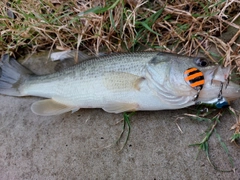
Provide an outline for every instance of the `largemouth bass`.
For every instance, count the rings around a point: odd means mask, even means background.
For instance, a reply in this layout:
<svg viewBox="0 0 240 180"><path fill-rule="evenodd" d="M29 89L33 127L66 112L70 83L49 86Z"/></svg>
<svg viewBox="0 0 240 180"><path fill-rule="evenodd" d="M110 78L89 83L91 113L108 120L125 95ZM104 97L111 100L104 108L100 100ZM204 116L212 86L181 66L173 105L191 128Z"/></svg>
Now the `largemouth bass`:
<svg viewBox="0 0 240 180"><path fill-rule="evenodd" d="M207 59L200 57L192 57L160 52L138 52L134 53L123 53L104 56L90 59L71 67L55 73L47 75L37 76L19 64L14 58L4 55L0 65L0 93L12 96L37 96L47 98L39 101L32 104L31 109L33 113L44 116L61 114L70 111L74 112L81 108L101 108L106 111L112 113L118 113L127 111L150 110L178 109L201 103L212 103L221 95L226 101L230 101L240 97L240 86L232 82L228 82L228 78L230 67L224 68L218 65L210 63ZM191 72L193 68L198 71Z"/></svg>

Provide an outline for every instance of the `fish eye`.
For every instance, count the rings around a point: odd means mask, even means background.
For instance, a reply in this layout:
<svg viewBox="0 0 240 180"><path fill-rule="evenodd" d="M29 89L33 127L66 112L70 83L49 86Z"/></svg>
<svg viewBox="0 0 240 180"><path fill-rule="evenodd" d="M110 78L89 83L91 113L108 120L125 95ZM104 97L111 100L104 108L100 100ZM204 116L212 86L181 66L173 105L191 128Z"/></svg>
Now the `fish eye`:
<svg viewBox="0 0 240 180"><path fill-rule="evenodd" d="M195 64L200 67L204 67L208 66L209 62L208 60L202 57L194 59Z"/></svg>

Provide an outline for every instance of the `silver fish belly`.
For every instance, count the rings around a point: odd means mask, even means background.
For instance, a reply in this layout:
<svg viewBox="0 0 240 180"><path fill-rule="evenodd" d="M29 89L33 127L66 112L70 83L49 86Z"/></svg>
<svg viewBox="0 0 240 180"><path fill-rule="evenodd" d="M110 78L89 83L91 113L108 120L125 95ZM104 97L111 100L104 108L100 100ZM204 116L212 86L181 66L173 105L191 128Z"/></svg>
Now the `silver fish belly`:
<svg viewBox="0 0 240 180"><path fill-rule="evenodd" d="M203 97L200 92L199 101L209 101L217 97L219 89L216 83L212 87L210 80L220 81L221 77L224 76L223 71L215 71L220 67L216 65L211 65L204 59L196 57L190 57L167 53L157 52L139 52L135 53L123 53L110 55L91 59L56 73L42 76L38 76L23 67L7 55L3 56L1 64L0 93L15 96L36 96L48 98L34 103L30 108L35 114L42 115L55 115L64 113L70 111L76 111L80 108L101 108L108 112L114 113L118 113L126 111L149 110L176 109L182 108L193 105L196 103L193 99L197 92L184 79L184 74L185 70L192 67L197 67L206 77L206 85L203 85L202 90L205 94ZM239 86L234 84L223 91L223 98L226 93L231 100L240 97ZM205 93L208 89L212 89L210 94ZM223 83L227 83L222 79ZM232 93L234 97L230 97Z"/></svg>

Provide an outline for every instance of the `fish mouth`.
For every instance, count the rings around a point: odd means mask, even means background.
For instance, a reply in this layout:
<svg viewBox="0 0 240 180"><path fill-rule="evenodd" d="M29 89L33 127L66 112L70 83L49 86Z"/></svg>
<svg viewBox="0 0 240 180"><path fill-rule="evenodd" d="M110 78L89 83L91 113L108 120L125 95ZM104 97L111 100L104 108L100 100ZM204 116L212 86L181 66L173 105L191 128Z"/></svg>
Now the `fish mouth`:
<svg viewBox="0 0 240 180"><path fill-rule="evenodd" d="M230 65L226 67L224 67L218 66L215 70L212 78L212 82L220 82L221 86L222 86L220 90L220 95L225 98L229 101L235 100L236 99L240 97L240 87L239 85L235 83L230 81L230 77L229 77L231 73L231 67Z"/></svg>
<svg viewBox="0 0 240 180"><path fill-rule="evenodd" d="M229 76L231 71L231 67L230 65L226 67L218 66L213 70L212 78L211 81L219 81L223 83L228 82L229 80Z"/></svg>
<svg viewBox="0 0 240 180"><path fill-rule="evenodd" d="M231 66L223 67L219 66L209 69L204 72L204 76L205 82L204 86L200 93L199 98L198 100L204 103L210 104L214 100L223 98L230 102L231 101L240 98L240 86L237 84L231 81L229 77L231 72Z"/></svg>
<svg viewBox="0 0 240 180"><path fill-rule="evenodd" d="M223 97L224 97L229 101L236 100L234 99L240 98L240 87L239 85L232 82L229 82L225 88L223 88L222 98Z"/></svg>

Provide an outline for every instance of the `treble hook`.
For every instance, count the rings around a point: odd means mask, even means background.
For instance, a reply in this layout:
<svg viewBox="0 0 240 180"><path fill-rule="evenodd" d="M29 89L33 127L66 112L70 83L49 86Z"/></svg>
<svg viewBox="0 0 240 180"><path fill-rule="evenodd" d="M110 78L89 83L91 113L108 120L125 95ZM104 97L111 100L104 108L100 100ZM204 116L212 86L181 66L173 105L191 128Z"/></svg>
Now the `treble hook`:
<svg viewBox="0 0 240 180"><path fill-rule="evenodd" d="M225 88L226 89L227 89L227 85L228 86L230 81L230 77L227 78L227 82Z"/></svg>
<svg viewBox="0 0 240 180"><path fill-rule="evenodd" d="M219 101L221 98L222 100L222 94L223 86L223 82L221 82L220 90L218 96Z"/></svg>
<svg viewBox="0 0 240 180"><path fill-rule="evenodd" d="M194 97L193 101L196 101L198 99L201 89L198 89L197 92L196 96L195 94Z"/></svg>

